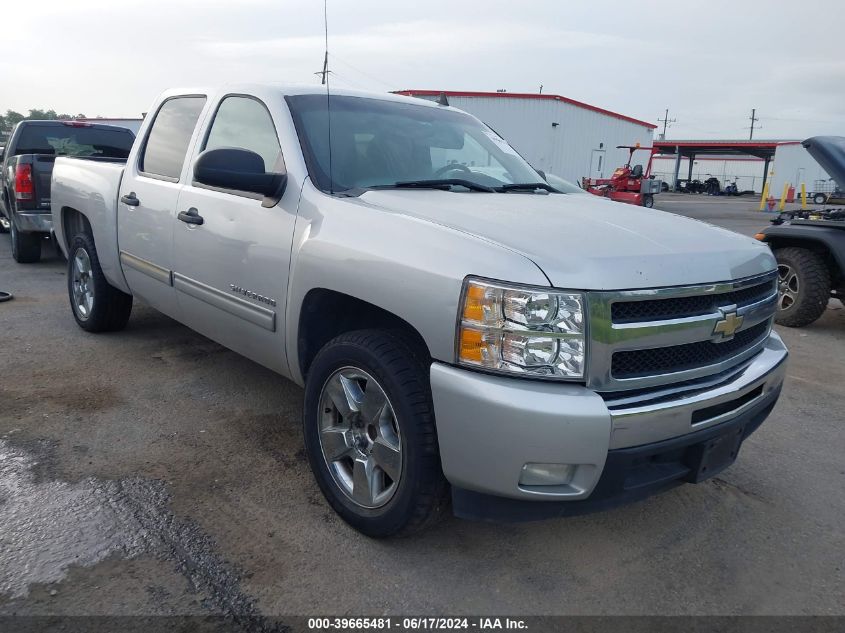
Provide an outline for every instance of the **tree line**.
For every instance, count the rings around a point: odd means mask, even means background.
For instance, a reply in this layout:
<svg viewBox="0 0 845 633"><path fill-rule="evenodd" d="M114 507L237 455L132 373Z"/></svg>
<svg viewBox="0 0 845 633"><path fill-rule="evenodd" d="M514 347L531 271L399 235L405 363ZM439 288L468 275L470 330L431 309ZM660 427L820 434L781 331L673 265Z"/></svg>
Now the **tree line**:
<svg viewBox="0 0 845 633"><path fill-rule="evenodd" d="M23 120L68 120L82 118L86 118L84 114L78 114L74 115L59 113L52 109L47 110L37 109L30 109L26 115L16 111L9 109L4 114L0 114L0 134L8 135L17 123Z"/></svg>

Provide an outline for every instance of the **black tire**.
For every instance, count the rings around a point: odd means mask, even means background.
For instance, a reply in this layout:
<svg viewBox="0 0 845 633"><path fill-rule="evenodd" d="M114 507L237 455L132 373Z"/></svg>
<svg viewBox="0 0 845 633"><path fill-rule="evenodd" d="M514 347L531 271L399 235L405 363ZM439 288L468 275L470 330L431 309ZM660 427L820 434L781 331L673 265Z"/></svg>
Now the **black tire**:
<svg viewBox="0 0 845 633"><path fill-rule="evenodd" d="M446 504L448 486L442 473L427 368L400 336L383 330L359 330L342 335L332 340L319 351L309 370L306 384L303 419L305 446L310 465L320 489L330 505L344 521L367 536L378 538L408 534L420 530L433 522ZM378 382L393 409L402 455L401 473L392 496L383 506L370 508L357 504L339 485L329 469L328 460L324 457L320 437L321 417L329 412L322 399L325 386L332 377L350 369L363 371ZM352 424L340 419L340 424Z"/></svg>
<svg viewBox="0 0 845 633"><path fill-rule="evenodd" d="M819 205L824 205L827 201L827 196L823 193L817 193L813 196L813 200L814 204Z"/></svg>
<svg viewBox="0 0 845 633"><path fill-rule="evenodd" d="M653 208L654 204L654 199L653 195L649 194L645 194L643 197L643 206L647 208Z"/></svg>
<svg viewBox="0 0 845 633"><path fill-rule="evenodd" d="M78 325L89 332L102 332L122 330L126 325L131 314L133 297L108 284L100 266L93 237L85 231L76 235L71 241L68 251L68 293L73 315ZM75 262L77 255L82 256L83 251L90 263L90 273L86 275L85 281L93 290L92 304L86 315L81 311L74 298L75 276L76 271Z"/></svg>
<svg viewBox="0 0 845 633"><path fill-rule="evenodd" d="M778 262L779 282L779 299L775 322L788 327L803 327L816 321L825 311L831 294L831 280L829 271L822 257L817 253L807 249L795 247L787 247L773 251ZM787 273L794 274L795 288L790 287L792 278L786 279Z"/></svg>
<svg viewBox="0 0 845 633"><path fill-rule="evenodd" d="M14 223L15 222L11 222L10 230L11 234L12 250L12 255L14 260L19 263L35 263L39 261L41 257L41 249L42 235L39 233L22 233L18 231Z"/></svg>

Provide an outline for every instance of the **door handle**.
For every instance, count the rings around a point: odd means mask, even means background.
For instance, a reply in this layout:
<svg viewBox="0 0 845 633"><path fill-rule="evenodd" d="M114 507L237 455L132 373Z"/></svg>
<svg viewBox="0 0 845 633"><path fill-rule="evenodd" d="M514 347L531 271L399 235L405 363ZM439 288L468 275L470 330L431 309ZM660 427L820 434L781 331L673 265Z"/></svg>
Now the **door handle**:
<svg viewBox="0 0 845 633"><path fill-rule="evenodd" d="M140 200L136 196L135 192L131 192L128 194L123 195L120 199L121 202L126 205L135 207L140 205Z"/></svg>
<svg viewBox="0 0 845 633"><path fill-rule="evenodd" d="M196 208L191 208L185 212L180 212L177 216L179 220L188 224L201 225L204 223L204 218L200 216Z"/></svg>

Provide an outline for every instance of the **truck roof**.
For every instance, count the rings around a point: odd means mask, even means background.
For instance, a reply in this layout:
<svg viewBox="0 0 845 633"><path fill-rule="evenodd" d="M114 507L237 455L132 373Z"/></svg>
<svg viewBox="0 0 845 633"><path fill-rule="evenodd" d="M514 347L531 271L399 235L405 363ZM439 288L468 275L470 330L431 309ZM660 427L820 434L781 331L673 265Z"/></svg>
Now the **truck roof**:
<svg viewBox="0 0 845 633"><path fill-rule="evenodd" d="M96 123L92 121L71 119L39 120L25 119L18 123L19 126L32 127L54 127L63 126L110 129L127 129L120 126L111 125L104 123Z"/></svg>
<svg viewBox="0 0 845 633"><path fill-rule="evenodd" d="M319 95L326 95L326 87L321 85L304 84L274 83L235 83L212 86L193 86L169 89L161 94L160 98L191 94L215 95L230 94L246 94L268 98L279 95L283 96L306 95L314 94ZM349 96L369 98L405 103L410 103L426 107L439 108L446 107L429 100L386 92L363 91L341 88L330 87L330 94L336 96ZM457 108L449 108L460 112Z"/></svg>

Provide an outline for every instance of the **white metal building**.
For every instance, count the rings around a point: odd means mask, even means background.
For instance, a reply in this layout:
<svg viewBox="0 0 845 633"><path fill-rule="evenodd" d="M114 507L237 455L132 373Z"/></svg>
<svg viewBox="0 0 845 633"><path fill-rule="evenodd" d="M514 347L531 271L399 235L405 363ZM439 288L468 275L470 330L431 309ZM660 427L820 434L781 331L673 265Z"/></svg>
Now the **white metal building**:
<svg viewBox="0 0 845 633"><path fill-rule="evenodd" d="M624 165L628 158L628 150L615 148L619 145L651 146L655 125L650 123L558 95L544 94L418 90L405 90L401 94L435 100L445 93L450 105L469 112L487 124L510 142L534 167L575 182L585 176L596 177L608 177L616 167ZM641 151L634 154L634 163L648 164L649 151Z"/></svg>
<svg viewBox="0 0 845 633"><path fill-rule="evenodd" d="M821 183L829 183L828 186L833 186L829 175L815 160L800 143L780 143L776 150L770 189L774 197L780 196L785 183L789 183L799 189L802 182L806 184L808 192L820 190L825 191L824 186L817 186Z"/></svg>

